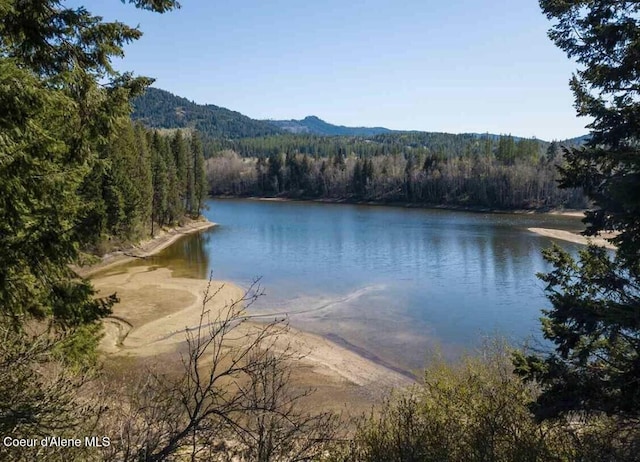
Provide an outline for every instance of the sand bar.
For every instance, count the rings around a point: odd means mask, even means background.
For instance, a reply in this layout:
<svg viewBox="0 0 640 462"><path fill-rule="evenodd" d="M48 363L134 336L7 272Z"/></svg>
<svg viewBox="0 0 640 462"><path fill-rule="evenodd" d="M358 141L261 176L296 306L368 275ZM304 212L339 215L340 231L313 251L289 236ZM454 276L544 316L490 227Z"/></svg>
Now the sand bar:
<svg viewBox="0 0 640 462"><path fill-rule="evenodd" d="M586 237L579 234L567 231L554 229L542 228L528 228L528 230L537 234L554 239L557 239L583 245L587 245L591 243L610 249L616 249L616 246L610 242L606 240L606 237L611 237L612 235L592 237Z"/></svg>
<svg viewBox="0 0 640 462"><path fill-rule="evenodd" d="M98 264L74 269L80 276L89 277L101 297L115 292L121 301L114 307L113 314L104 320L105 334L99 347L112 364L125 364L133 359L144 364L158 358L166 364L179 366L180 353L184 352L186 331L198 325L202 311L204 294L208 286L218 294L205 306L212 318L228 309L229 305L243 297L245 290L231 283L185 278L174 278L169 269L141 266L115 268L128 262L155 254L186 235L208 229L216 224L203 220L193 222L181 227L162 231L153 238L134 247L105 255ZM287 327L280 334L274 348L290 348L303 357L296 361L293 379L297 385L316 389L311 404L315 403L319 408L347 409L352 412L365 412L393 388L405 387L414 383L410 378L362 356L352 350L339 345L326 338ZM260 329L263 324L250 320L242 324L240 334ZM261 313L261 321L269 321L268 317Z"/></svg>

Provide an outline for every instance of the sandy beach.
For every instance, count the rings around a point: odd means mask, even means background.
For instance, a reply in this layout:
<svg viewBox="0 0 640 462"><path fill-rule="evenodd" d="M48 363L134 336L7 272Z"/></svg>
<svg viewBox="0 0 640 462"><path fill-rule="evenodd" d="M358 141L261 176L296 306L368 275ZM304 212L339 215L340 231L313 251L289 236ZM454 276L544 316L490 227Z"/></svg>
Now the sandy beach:
<svg viewBox="0 0 640 462"><path fill-rule="evenodd" d="M121 301L114 307L113 314L104 320L105 334L99 346L110 367L116 370L134 369L155 362L163 363L163 367L180 367L180 353L185 351L186 330L197 327L202 312L204 295L209 284L207 280L173 277L169 269L146 266L126 266L131 260L151 255L170 245L185 234L201 231L215 224L208 222L197 222L188 227L167 232L128 251L122 251L107 256L98 265L76 269L80 274L91 279L100 296L116 293ZM295 361L292 378L296 386L316 389L309 402L312 407L348 410L349 414L366 412L393 388L407 386L413 383L410 378L362 356L321 336L286 327L279 334L276 348L289 348L302 358ZM231 304L244 296L246 290L229 282L211 281L209 293L218 292L206 305L210 318L224 314ZM237 334L241 337L262 328L271 319L260 312L260 321L252 320L250 308L246 314L247 320L238 327Z"/></svg>
<svg viewBox="0 0 640 462"><path fill-rule="evenodd" d="M587 245L591 243L610 249L614 249L617 247L606 239L606 237L611 237L611 235L606 236L586 237L576 233L562 230L542 228L528 228L528 230L537 234L554 239L556 239L571 242L583 245Z"/></svg>
<svg viewBox="0 0 640 462"><path fill-rule="evenodd" d="M186 329L192 329L198 326L202 309L203 297L209 281L184 278L174 278L167 268L136 267L103 273L93 279L93 284L101 296L116 292L121 301L115 306L113 315L104 320L105 334L101 342L101 349L110 360L121 358L125 361L135 359L145 363L161 357L163 362L172 361L179 365L179 353L184 350ZM314 387L317 391L313 396L313 401L324 406L330 403L331 407L338 409L347 405L353 410L365 411L393 388L410 385L412 381L405 376L367 359L322 337L288 327L279 333L277 347L283 349L287 347L304 357L295 362L293 377L296 385ZM242 298L245 291L236 285L219 281L212 281L210 290L219 292L206 306L211 318L225 313L233 302ZM264 325L250 320L238 326L235 337L242 337ZM260 319L264 321L271 320L261 313Z"/></svg>

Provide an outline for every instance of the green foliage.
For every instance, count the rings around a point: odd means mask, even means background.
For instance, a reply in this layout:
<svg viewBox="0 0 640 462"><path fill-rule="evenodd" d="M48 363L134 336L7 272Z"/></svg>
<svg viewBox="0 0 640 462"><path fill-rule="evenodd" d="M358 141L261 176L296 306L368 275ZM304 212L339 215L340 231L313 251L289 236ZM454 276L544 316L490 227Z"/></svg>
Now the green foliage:
<svg viewBox="0 0 640 462"><path fill-rule="evenodd" d="M269 157L268 162L268 168L267 177L270 185L274 193L278 194L284 186L283 173L283 166L282 155L274 153Z"/></svg>
<svg viewBox="0 0 640 462"><path fill-rule="evenodd" d="M76 193L87 171L87 159L69 146L79 119L74 102L63 91L50 89L31 72L18 68L14 60L1 59L0 64L0 101L9 110L1 119L0 191L0 313L10 316L15 326L22 324L27 317L53 317L59 326L72 326L92 321L108 312L109 301L94 301L92 289L84 282L76 279L67 265L76 257L79 244L83 242L85 234L75 228L75 218L82 205Z"/></svg>
<svg viewBox="0 0 640 462"><path fill-rule="evenodd" d="M617 462L636 461L640 442L640 428L636 422L624 422L619 419L600 416L585 418L575 414L569 419L539 422L529 410L531 404L535 402L539 392L537 386L523 382L513 371L509 351L501 342L493 342L475 356L466 356L451 364L436 358L426 368L423 382L407 390L397 391L367 418L360 420L354 437L345 444L335 446L326 460L336 462L467 462L471 461L602 462Z"/></svg>
<svg viewBox="0 0 640 462"><path fill-rule="evenodd" d="M466 157L470 156L485 158L489 157L497 150L500 143L511 139L512 147L511 161L519 159L520 151L516 151L516 138L490 135L455 134L424 132L394 132L367 137L302 135L282 135L235 139L210 141L209 153L230 148L244 157L258 157L287 152L305 154L315 157L334 157L334 159L351 155L358 157L371 157L383 155L403 154L407 156L412 154L418 157L433 155L443 158ZM529 145L524 160L539 156L547 148L548 143L534 139L519 139L518 143L524 141L524 145ZM532 147L534 152L530 155Z"/></svg>
<svg viewBox="0 0 640 462"><path fill-rule="evenodd" d="M76 332L74 351L91 350L93 343L87 336L99 319L109 313L115 297L97 299L91 284L76 277L68 266L78 258L80 250L92 246L105 233L132 234L144 215L143 195L131 173L138 164L135 137L127 120L130 109L128 99L142 90L150 80L117 73L111 66L111 59L122 55L123 45L140 37L140 31L118 22L106 22L82 8L67 8L59 0L33 1L3 0L0 5L0 104L4 108L0 120L0 314L18 331L33 320L48 320L52 331L65 330ZM136 6L156 11L164 11L178 5L172 0L136 0Z"/></svg>
<svg viewBox="0 0 640 462"><path fill-rule="evenodd" d="M555 43L582 66L573 77L571 83L579 115L592 117L591 134L587 149L567 152L568 164L563 171L564 185L583 187L599 208L587 214L588 234L593 235L603 230L621 231L614 241L618 246L623 264L632 270L636 275L640 274L640 220L640 157L638 153L640 134L640 83L638 57L640 53L640 26L637 19L640 12L640 6L637 2L583 1L560 1L542 0L541 5L545 14L557 22L549 35Z"/></svg>
<svg viewBox="0 0 640 462"><path fill-rule="evenodd" d="M538 417L547 418L579 412L594 415L606 414L616 416L622 425L640 419L640 239L640 158L639 153L640 127L637 122L640 114L639 81L640 26L637 19L640 5L634 2L540 0L545 15L556 21L549 35L555 43L582 66L571 81L579 114L593 117L591 137L585 149L564 149L566 163L561 169L563 187L580 187L595 204L595 210L588 212L585 221L589 226L585 234L593 235L603 231L615 231L619 234L611 240L619 246L613 258L603 249L592 246L581 252L578 261L557 248L545 252L545 257L553 266L553 271L540 276L546 283L553 309L546 311L543 325L545 336L555 344L555 351L545 357L519 355L514 359L519 372L526 378L539 381L543 386L543 391L535 407Z"/></svg>
<svg viewBox="0 0 640 462"><path fill-rule="evenodd" d="M516 155L516 148L515 141L511 135L504 137L500 136L498 148L496 154L497 159L501 162L505 164L511 164L515 161Z"/></svg>
<svg viewBox="0 0 640 462"><path fill-rule="evenodd" d="M580 190L562 190L558 188L556 166L560 158L548 163L545 158L517 161L512 165L506 165L493 158L471 156L448 158L434 154L422 156L410 151L402 155L383 155L360 158L351 156L338 161L337 157L313 157L307 154L288 154L284 166L279 154L271 154L269 158L243 159L228 151L206 161L210 179L209 187L212 194L255 195L268 195L277 194L294 197L383 202L388 203L401 202L501 209L540 209L558 207L578 208L587 205Z"/></svg>
<svg viewBox="0 0 640 462"><path fill-rule="evenodd" d="M536 461L567 460L570 453L568 436L550 426L542 426L536 423L527 408L536 397L536 389L521 382L512 372L507 349L498 345L489 348L478 356L464 358L452 365L437 359L425 370L424 382L408 392L402 392L394 396L375 414L361 424L347 460L380 462L437 461L463 462L478 461Z"/></svg>
<svg viewBox="0 0 640 462"><path fill-rule="evenodd" d="M191 149L193 160L193 166L191 170L192 174L192 187L193 189L188 198L190 206L190 213L195 216L199 215L201 209L202 209L207 192L207 187L205 169L205 164L203 147L201 138L199 134L196 133L192 135L191 142Z"/></svg>
<svg viewBox="0 0 640 462"><path fill-rule="evenodd" d="M508 209L536 209L558 207L580 208L586 206L584 195L577 189L559 190L557 166L565 162L561 154L550 158L544 155L550 143L534 139L524 139L507 136L413 132L391 132L367 138L305 135L286 135L230 140L205 140L205 150L210 157L209 168L217 173L209 185L213 194L259 195L278 194L296 197L418 203ZM250 159L245 166L240 162L229 165L225 157L231 149L241 157ZM268 174L263 170L264 158L271 159L272 171ZM287 153L283 168L279 168L277 157ZM253 159L261 163L258 173L250 172L254 167ZM273 187L277 177L278 189Z"/></svg>
<svg viewBox="0 0 640 462"><path fill-rule="evenodd" d="M565 251L556 246L544 252L545 259L553 265L554 271L539 276L546 283L553 310L544 310L543 326L544 336L555 344L556 352L544 360L535 356L516 356L516 368L525 377L536 380L544 386L535 408L539 417L546 418L575 411L596 412L633 418L637 418L640 407L640 326L637 314L640 309L640 288L637 282L623 266L618 257L612 258L606 249L592 245L581 252L577 262Z"/></svg>

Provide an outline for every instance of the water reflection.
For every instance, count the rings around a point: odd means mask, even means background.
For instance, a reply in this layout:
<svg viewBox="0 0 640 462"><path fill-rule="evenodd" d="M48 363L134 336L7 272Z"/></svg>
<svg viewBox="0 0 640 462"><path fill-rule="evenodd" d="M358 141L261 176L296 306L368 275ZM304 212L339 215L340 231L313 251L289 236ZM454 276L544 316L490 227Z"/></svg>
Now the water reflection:
<svg viewBox="0 0 640 462"><path fill-rule="evenodd" d="M550 240L532 234L525 229L534 226L574 230L581 227L579 219L560 217L475 214L443 211L303 203L277 203L234 200L210 201L208 218L222 224L208 232L185 237L153 259L154 264L169 266L176 276L206 278L211 270L215 278L247 285L255 276L262 276L269 296L256 308L265 311L290 311L292 324L320 333L336 335L379 356L410 368L420 368L427 348L439 343L452 351L476 345L483 334L499 332L518 342L539 331L540 309L549 305L535 273L546 269L540 250L550 244ZM564 244L575 251L576 245Z"/></svg>
<svg viewBox="0 0 640 462"><path fill-rule="evenodd" d="M140 260L134 263L136 265L141 265L164 266L170 268L174 277L185 277L201 279L208 279L210 271L210 254L206 250L214 236L215 230L188 235L180 239L170 246L165 249L159 254L144 260Z"/></svg>

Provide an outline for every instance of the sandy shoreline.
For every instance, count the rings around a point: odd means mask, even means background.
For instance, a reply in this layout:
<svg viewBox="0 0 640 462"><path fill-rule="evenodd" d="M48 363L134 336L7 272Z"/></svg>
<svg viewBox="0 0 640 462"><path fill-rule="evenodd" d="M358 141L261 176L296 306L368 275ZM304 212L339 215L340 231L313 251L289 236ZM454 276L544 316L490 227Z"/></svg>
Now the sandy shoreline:
<svg viewBox="0 0 640 462"><path fill-rule="evenodd" d="M178 367L179 352L184 351L186 329L192 329L199 324L204 294L209 281L186 278L173 278L169 269L135 266L124 271L104 272L93 278L94 287L103 295L116 292L121 301L114 308L113 315L104 320L105 333L100 346L104 354L116 363L129 360L147 362L160 357L166 365L175 360ZM389 369L323 337L288 327L279 334L278 343L282 349L288 346L296 353L305 356L295 362L293 377L294 384L317 389L311 400L320 407L327 405L336 409L347 406L354 410L363 412L386 395L391 389L410 385L413 381L402 373ZM232 302L243 298L244 290L236 285L219 281L212 281L212 289L220 291L206 306L212 317L224 312ZM262 324L251 319L241 324L239 334L262 328ZM268 317L260 316L267 322Z"/></svg>
<svg viewBox="0 0 640 462"><path fill-rule="evenodd" d="M98 263L85 266L73 266L74 271L81 277L88 278L98 273L112 268L116 266L130 262L136 259L145 258L159 252L172 244L182 237L186 235L202 231L218 225L205 219L194 220L182 226L161 231L153 237L127 249L110 252L101 257Z"/></svg>
<svg viewBox="0 0 640 462"><path fill-rule="evenodd" d="M542 228L528 228L528 230L539 235L555 239L557 239L582 245L587 245L591 243L610 249L615 250L617 246L606 240L606 238L602 236L592 237L586 237L576 233L562 230Z"/></svg>
<svg viewBox="0 0 640 462"><path fill-rule="evenodd" d="M184 350L186 330L198 325L202 309L203 297L209 281L186 278L175 278L167 268L154 268L147 266L138 266L110 271L119 265L157 253L185 235L204 230L216 225L207 221L198 221L179 228L169 230L130 249L117 251L106 255L98 264L74 269L81 277L89 277L101 297L115 292L121 301L113 308L113 314L104 320L104 335L99 348L116 368L134 361L143 364L156 360L179 367L179 353ZM316 389L310 404L321 408L328 406L335 409L348 408L353 412L365 412L394 388L408 386L414 382L407 375L371 360L351 349L324 337L288 327L280 336L279 342L283 348L287 345L297 353L306 355L296 362L292 377L295 384ZM213 315L221 313L233 302L242 298L245 291L235 284L212 280L212 288L220 292L206 307ZM260 322L250 320L242 324L243 330L260 329ZM259 319L266 320L262 314Z"/></svg>

